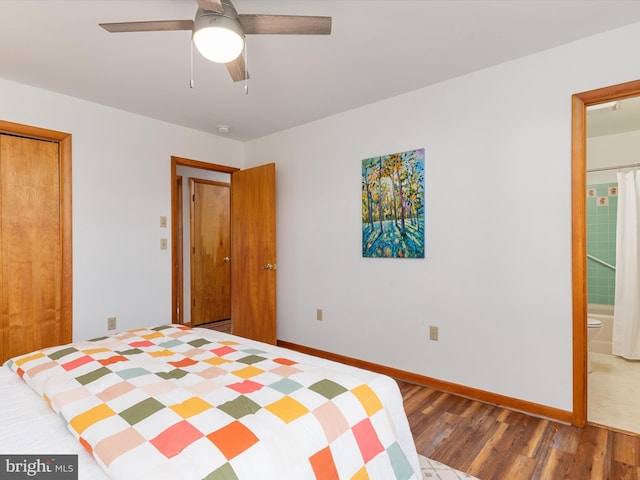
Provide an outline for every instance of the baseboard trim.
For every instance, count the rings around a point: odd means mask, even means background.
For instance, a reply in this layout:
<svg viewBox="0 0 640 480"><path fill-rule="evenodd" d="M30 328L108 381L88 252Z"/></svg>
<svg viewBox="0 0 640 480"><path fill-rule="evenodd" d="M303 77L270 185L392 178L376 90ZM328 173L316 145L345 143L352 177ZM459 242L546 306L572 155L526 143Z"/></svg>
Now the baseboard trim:
<svg viewBox="0 0 640 480"><path fill-rule="evenodd" d="M572 423L573 417L572 412L494 393L470 387L440 380L430 377L378 364L290 342L278 340L276 345L288 349L369 370L395 378L402 381L408 382L475 400L522 412L528 414L566 423Z"/></svg>

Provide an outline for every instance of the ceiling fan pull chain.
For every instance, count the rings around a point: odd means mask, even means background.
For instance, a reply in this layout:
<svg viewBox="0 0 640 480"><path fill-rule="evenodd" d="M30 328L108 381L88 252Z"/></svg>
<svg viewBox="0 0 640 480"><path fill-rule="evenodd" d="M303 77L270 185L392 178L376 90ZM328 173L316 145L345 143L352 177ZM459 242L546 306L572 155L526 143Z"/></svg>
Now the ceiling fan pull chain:
<svg viewBox="0 0 640 480"><path fill-rule="evenodd" d="M244 91L245 95L248 95L249 91L248 84L248 50L246 38L246 34L244 37L244 66L245 82Z"/></svg>
<svg viewBox="0 0 640 480"><path fill-rule="evenodd" d="M190 46L190 88L194 89L193 69L193 48L194 44L193 39L191 39Z"/></svg>

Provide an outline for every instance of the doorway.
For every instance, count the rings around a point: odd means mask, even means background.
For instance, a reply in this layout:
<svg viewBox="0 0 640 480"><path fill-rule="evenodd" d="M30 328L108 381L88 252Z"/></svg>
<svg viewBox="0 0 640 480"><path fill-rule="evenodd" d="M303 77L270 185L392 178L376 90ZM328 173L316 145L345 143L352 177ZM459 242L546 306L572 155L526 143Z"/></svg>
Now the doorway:
<svg viewBox="0 0 640 480"><path fill-rule="evenodd" d="M573 424L582 427L587 423L588 370L587 365L588 358L587 329L587 260L586 221L587 155L586 146L587 142L586 133L587 122L586 107L640 95L640 80L575 94L572 97L572 265L573 341Z"/></svg>
<svg viewBox="0 0 640 480"><path fill-rule="evenodd" d="M199 268L192 272L191 263L201 261L194 253L194 238L200 234L200 225L195 232L191 219L194 214L192 198L194 188L213 183L228 185L232 173L239 169L235 168L172 156L172 228L172 257L173 261L172 288L172 322L194 326L205 323L201 318L205 311L201 309L204 297L201 289L195 288L192 292L192 285L194 277L202 274L206 276L207 272ZM229 264L223 260L230 256L226 252L219 261ZM198 254L207 254L198 247ZM200 179L194 183L194 177ZM197 316L195 324L193 314ZM194 299L196 303L195 309L193 305Z"/></svg>
<svg viewBox="0 0 640 480"><path fill-rule="evenodd" d="M178 157L172 157L172 259L173 263L172 286L172 323L178 323L181 313L178 297L179 278L177 273L184 270L181 266L181 256L177 246L178 203L176 197L179 186L177 168L183 166L228 174L231 178L230 199L231 334L273 344L277 343L276 272L276 231L275 164L271 163L242 170ZM191 325L191 318L185 312L183 323Z"/></svg>

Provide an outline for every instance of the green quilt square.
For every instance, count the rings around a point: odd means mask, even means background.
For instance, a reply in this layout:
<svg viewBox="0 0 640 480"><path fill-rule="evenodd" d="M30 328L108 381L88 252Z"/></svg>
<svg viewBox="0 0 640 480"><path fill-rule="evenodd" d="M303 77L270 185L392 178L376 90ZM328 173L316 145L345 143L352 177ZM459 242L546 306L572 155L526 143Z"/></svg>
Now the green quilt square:
<svg viewBox="0 0 640 480"><path fill-rule="evenodd" d="M251 355L247 356L237 360L238 362L243 363L248 365L252 365L252 364L261 362L261 361L265 360L265 358L261 356L255 355Z"/></svg>
<svg viewBox="0 0 640 480"><path fill-rule="evenodd" d="M332 399L337 396L347 391L347 389L333 381L328 379L324 379L310 386L309 389L314 391L322 395L328 399Z"/></svg>
<svg viewBox="0 0 640 480"><path fill-rule="evenodd" d="M102 367L83 375L76 377L76 380L83 385L86 385L112 372L106 367Z"/></svg>
<svg viewBox="0 0 640 480"><path fill-rule="evenodd" d="M234 399L218 406L218 408L234 418L238 419L246 415L253 414L260 410L261 406L244 395L242 395Z"/></svg>
<svg viewBox="0 0 640 480"><path fill-rule="evenodd" d="M162 409L166 407L157 400L153 398L148 398L140 402L119 413L119 415L127 421L130 425L134 425Z"/></svg>
<svg viewBox="0 0 640 480"><path fill-rule="evenodd" d="M175 368L177 369L172 370L169 372L156 372L156 375L164 379L179 379L183 377L188 374L188 372L184 370L179 369Z"/></svg>
<svg viewBox="0 0 640 480"><path fill-rule="evenodd" d="M63 357L70 354L74 353L78 351L76 348L72 347L68 347L60 350L57 350L49 354L47 356L53 360L58 360Z"/></svg>
<svg viewBox="0 0 640 480"><path fill-rule="evenodd" d="M199 339L195 339L189 342L186 342L190 345L196 348L200 347L204 345L212 343L212 342L202 338L197 338Z"/></svg>
<svg viewBox="0 0 640 480"><path fill-rule="evenodd" d="M226 463L220 467L209 474L202 480L239 480L233 469L229 463Z"/></svg>
<svg viewBox="0 0 640 480"><path fill-rule="evenodd" d="M116 353L117 353L124 356L140 354L141 353L143 353L143 350L137 348L133 348L131 349L120 351L116 351Z"/></svg>

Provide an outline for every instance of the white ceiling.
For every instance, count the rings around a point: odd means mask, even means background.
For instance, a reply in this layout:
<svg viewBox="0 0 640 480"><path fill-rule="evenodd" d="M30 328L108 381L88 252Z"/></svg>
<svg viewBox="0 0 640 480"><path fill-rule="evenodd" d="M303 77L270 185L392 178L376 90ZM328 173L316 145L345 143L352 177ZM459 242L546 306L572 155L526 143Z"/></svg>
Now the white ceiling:
<svg viewBox="0 0 640 480"><path fill-rule="evenodd" d="M190 89L190 32L168 32L109 34L96 24L103 22L175 19L192 19L196 10L196 0L0 0L0 77L216 134L218 124L230 126L229 138L246 141L422 87L640 20L640 0L234 0L238 13L318 15L333 16L333 33L329 36L248 36L249 95L244 95L244 83L233 83L223 65L210 63L194 52L195 88Z"/></svg>

